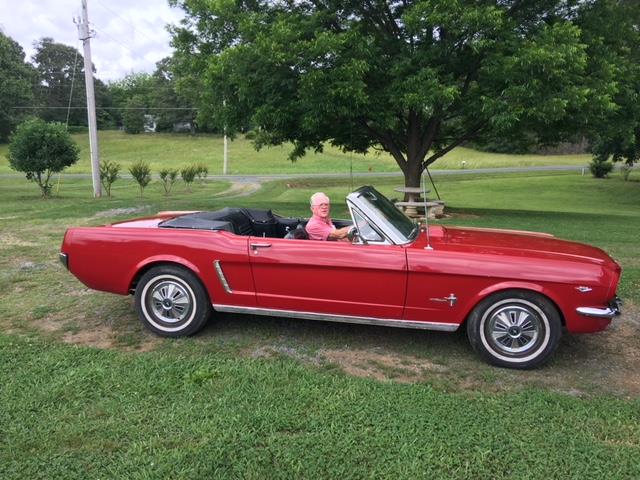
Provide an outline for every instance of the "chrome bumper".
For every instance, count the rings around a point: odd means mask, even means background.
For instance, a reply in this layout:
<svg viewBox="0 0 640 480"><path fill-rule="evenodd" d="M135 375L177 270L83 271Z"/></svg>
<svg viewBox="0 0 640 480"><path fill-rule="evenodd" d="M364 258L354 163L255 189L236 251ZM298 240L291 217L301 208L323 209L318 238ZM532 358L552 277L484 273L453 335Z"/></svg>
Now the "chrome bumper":
<svg viewBox="0 0 640 480"><path fill-rule="evenodd" d="M577 313L587 317L606 318L611 319L621 314L620 308L622 304L622 300L616 296L610 303L610 304L607 308L587 307L579 307L576 309Z"/></svg>
<svg viewBox="0 0 640 480"><path fill-rule="evenodd" d="M63 266L68 270L68 255L65 253L59 253L59 259Z"/></svg>

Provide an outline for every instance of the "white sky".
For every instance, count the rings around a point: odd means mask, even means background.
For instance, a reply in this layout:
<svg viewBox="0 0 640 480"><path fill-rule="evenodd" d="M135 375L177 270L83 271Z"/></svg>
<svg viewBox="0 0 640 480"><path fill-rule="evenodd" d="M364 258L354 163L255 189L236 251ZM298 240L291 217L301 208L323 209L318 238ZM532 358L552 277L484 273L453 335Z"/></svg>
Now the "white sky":
<svg viewBox="0 0 640 480"><path fill-rule="evenodd" d="M90 24L96 35L91 41L92 60L97 70L96 77L104 81L119 79L132 72L152 72L155 68L155 63L171 53L170 38L165 26L170 23L176 25L183 16L182 10L169 8L167 0L87 0ZM34 52L33 42L43 37L52 37L56 42L66 44L78 49L82 54L82 43L78 41L77 28L72 19L80 16L81 0L0 0L0 29L22 46L26 54L26 59L30 60Z"/></svg>

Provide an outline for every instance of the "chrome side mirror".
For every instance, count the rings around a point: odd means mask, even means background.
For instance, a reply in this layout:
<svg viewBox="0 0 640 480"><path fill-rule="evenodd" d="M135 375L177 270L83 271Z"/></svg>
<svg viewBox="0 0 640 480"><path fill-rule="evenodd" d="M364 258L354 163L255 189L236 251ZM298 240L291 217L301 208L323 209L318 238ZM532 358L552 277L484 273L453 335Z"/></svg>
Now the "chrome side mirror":
<svg viewBox="0 0 640 480"><path fill-rule="evenodd" d="M367 244L367 241L363 239L360 235L356 226L354 224L348 231L347 236L348 240L352 243L356 243Z"/></svg>

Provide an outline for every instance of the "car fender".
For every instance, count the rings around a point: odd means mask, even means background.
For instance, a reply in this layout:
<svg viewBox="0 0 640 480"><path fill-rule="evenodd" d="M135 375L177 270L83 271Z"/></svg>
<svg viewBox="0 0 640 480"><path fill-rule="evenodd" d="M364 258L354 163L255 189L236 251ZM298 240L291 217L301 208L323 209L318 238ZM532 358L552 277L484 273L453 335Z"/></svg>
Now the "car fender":
<svg viewBox="0 0 640 480"><path fill-rule="evenodd" d="M180 256L165 254L162 255L156 255L145 258L133 266L127 277L128 281L129 289L133 288L134 281L138 278L140 272L146 270L151 264L170 263L182 266L193 272L196 276L202 280L201 270L193 263Z"/></svg>
<svg viewBox="0 0 640 480"><path fill-rule="evenodd" d="M559 306L560 303L556 297L554 291L538 283L527 281L505 281L493 284L484 288L471 297L465 305L465 311L463 321L466 319L476 305L489 296L498 292L508 290L523 290L532 291L543 295L552 301L560 313L561 317L563 317L562 311Z"/></svg>

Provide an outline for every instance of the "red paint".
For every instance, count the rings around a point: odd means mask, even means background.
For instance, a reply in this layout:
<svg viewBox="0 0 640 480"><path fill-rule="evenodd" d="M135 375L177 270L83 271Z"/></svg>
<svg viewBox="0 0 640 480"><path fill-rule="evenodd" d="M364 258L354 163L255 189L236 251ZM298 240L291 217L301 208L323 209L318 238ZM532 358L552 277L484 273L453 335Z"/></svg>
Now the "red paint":
<svg viewBox="0 0 640 480"><path fill-rule="evenodd" d="M201 279L213 303L217 304L357 316L461 324L478 301L497 291L516 288L536 291L550 298L562 313L568 332L593 332L605 329L611 321L585 317L576 313L576 307L605 307L615 294L620 275L620 267L605 253L597 248L544 235L518 232L431 226L429 244L424 231L412 244L401 246L373 245L353 245L347 242L330 242L237 236L229 232L156 228L165 215L119 223L111 226L69 229L60 250L69 255L69 270L89 288L120 294L128 294L139 272L150 265L160 262L175 263L190 269ZM227 294L219 280L213 265L217 259L233 291ZM454 305L433 300L447 298L452 293L458 298ZM270 244L265 248L251 249L251 243ZM593 291L580 293L577 286L589 286Z"/></svg>

